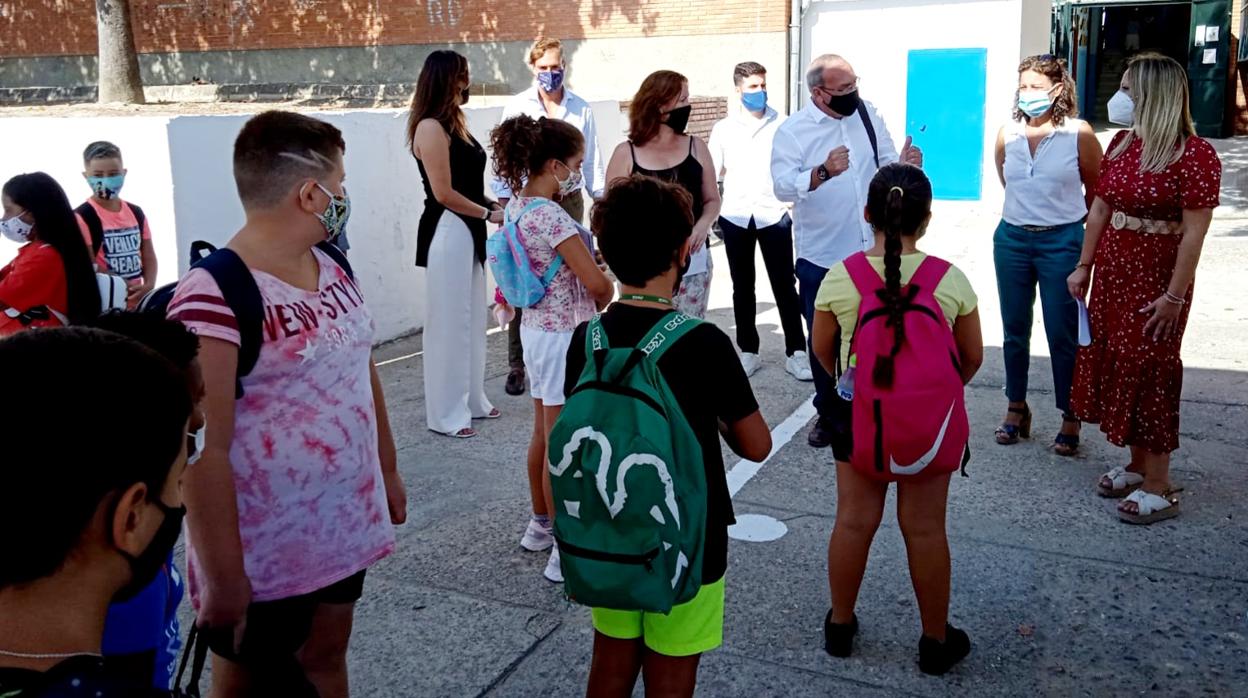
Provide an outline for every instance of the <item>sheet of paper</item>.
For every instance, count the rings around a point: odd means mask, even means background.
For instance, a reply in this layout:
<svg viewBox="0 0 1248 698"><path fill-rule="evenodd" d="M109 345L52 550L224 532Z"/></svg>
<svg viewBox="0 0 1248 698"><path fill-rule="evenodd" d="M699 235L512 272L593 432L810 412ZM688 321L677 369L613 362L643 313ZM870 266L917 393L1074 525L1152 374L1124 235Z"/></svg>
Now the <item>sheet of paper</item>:
<svg viewBox="0 0 1248 698"><path fill-rule="evenodd" d="M1202 63L1207 65L1216 64L1217 60L1217 49L1206 49L1203 55L1203 59Z"/></svg>
<svg viewBox="0 0 1248 698"><path fill-rule="evenodd" d="M1194 46L1205 46L1205 41L1206 33L1208 28L1207 25L1197 25L1194 35Z"/></svg>
<svg viewBox="0 0 1248 698"><path fill-rule="evenodd" d="M1219 27L1215 25L1207 26L1205 33L1205 40L1207 44L1214 44L1218 42L1220 33L1219 31Z"/></svg>
<svg viewBox="0 0 1248 698"><path fill-rule="evenodd" d="M1084 299L1077 299L1078 309L1078 344L1081 346L1089 346L1092 342L1088 310Z"/></svg>
<svg viewBox="0 0 1248 698"><path fill-rule="evenodd" d="M704 244L701 250L691 255L690 265L686 275L691 275L705 273L707 272L708 247Z"/></svg>

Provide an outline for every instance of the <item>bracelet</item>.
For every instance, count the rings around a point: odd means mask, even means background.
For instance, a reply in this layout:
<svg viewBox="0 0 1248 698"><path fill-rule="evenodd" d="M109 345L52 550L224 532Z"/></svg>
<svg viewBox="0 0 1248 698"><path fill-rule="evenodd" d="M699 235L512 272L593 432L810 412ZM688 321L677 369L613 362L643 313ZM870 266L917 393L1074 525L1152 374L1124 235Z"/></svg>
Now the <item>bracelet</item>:
<svg viewBox="0 0 1248 698"><path fill-rule="evenodd" d="M1181 306L1186 305L1186 300L1182 298L1171 293L1167 290L1162 297L1169 303Z"/></svg>
<svg viewBox="0 0 1248 698"><path fill-rule="evenodd" d="M492 209L486 207L482 216L482 220L488 221L492 213Z"/></svg>
<svg viewBox="0 0 1248 698"><path fill-rule="evenodd" d="M1076 265L1076 269L1083 268L1091 269L1093 265L1091 264L1093 263L1085 263L1081 262Z"/></svg>

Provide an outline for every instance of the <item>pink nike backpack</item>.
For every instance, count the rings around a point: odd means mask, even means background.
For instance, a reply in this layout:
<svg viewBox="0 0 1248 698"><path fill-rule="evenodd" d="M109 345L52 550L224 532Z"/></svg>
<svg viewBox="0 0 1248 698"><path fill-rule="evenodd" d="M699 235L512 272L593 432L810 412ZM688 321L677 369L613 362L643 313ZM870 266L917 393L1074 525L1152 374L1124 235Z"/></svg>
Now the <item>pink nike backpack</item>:
<svg viewBox="0 0 1248 698"><path fill-rule="evenodd" d="M923 260L908 284L901 288L905 337L898 354L892 359L892 385L882 385L889 368L877 369L880 364L888 362L894 342L894 331L884 299L885 283L862 252L845 260L846 270L862 298L856 327L851 339L851 355L857 356L852 404L853 449L851 463L856 470L873 479L887 481L949 473L964 467L969 458L969 427L956 343L933 292L950 267L949 262L930 256Z"/></svg>

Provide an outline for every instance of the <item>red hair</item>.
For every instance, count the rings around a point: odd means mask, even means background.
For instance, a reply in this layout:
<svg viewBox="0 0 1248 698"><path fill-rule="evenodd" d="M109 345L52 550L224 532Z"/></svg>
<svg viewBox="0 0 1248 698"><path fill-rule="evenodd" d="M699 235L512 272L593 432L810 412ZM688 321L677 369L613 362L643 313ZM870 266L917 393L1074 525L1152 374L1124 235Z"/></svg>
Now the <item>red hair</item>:
<svg viewBox="0 0 1248 698"><path fill-rule="evenodd" d="M671 70L661 70L653 73L644 80L629 106L629 138L635 145L643 145L655 138L659 132L664 106L673 100L678 99L688 82L687 78L681 74Z"/></svg>

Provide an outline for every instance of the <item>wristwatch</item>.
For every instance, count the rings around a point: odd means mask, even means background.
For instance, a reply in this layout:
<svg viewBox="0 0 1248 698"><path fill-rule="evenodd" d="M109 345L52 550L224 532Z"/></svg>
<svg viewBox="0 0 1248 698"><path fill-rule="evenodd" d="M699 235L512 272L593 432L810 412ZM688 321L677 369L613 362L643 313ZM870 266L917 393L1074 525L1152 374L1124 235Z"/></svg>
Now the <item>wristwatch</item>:
<svg viewBox="0 0 1248 698"><path fill-rule="evenodd" d="M830 178L830 174L825 165L821 164L816 168L816 175L819 181L826 181Z"/></svg>
<svg viewBox="0 0 1248 698"><path fill-rule="evenodd" d="M487 221L490 219L493 209L486 207L483 214L482 219Z"/></svg>

